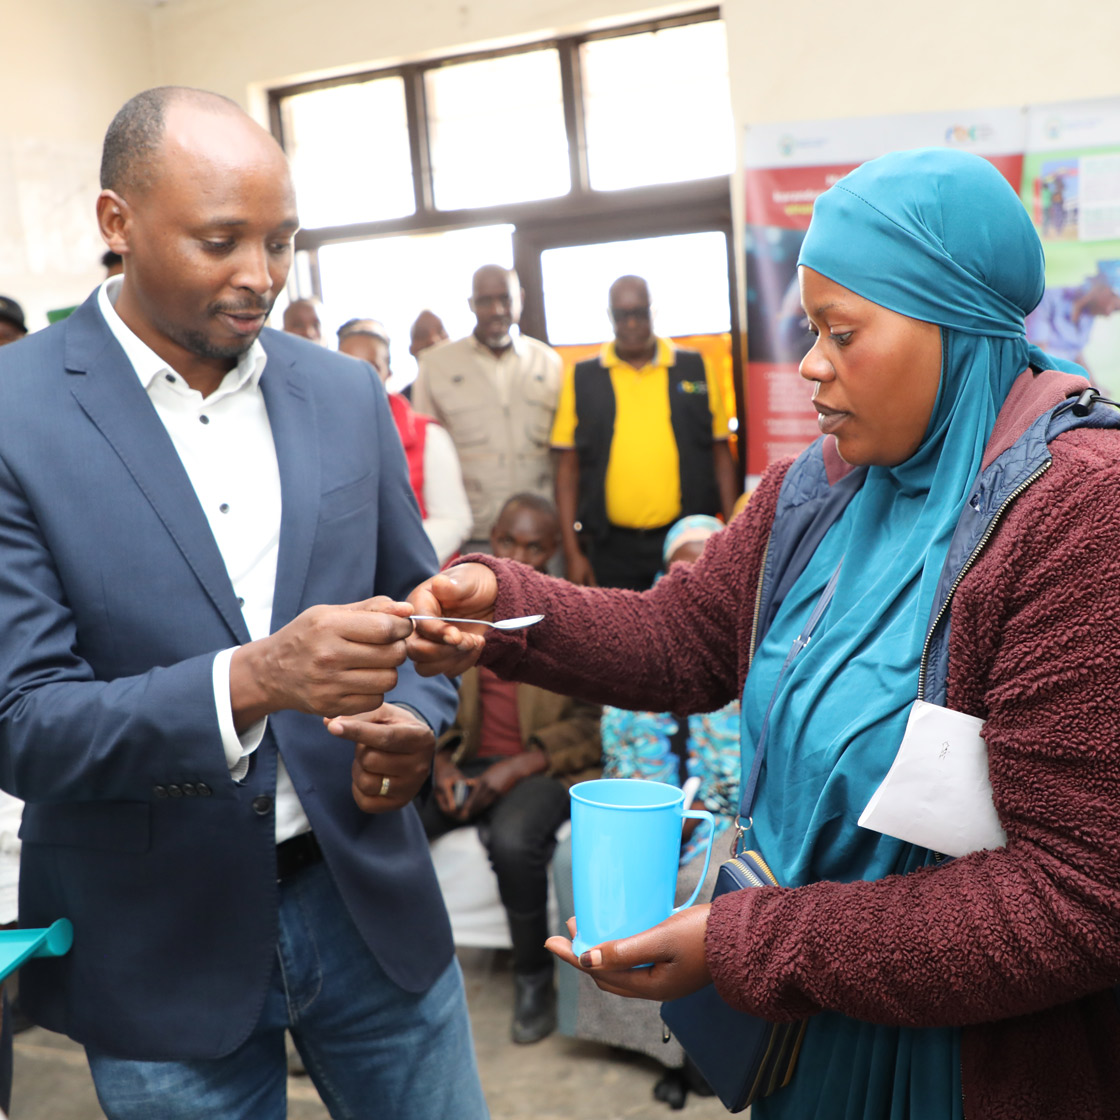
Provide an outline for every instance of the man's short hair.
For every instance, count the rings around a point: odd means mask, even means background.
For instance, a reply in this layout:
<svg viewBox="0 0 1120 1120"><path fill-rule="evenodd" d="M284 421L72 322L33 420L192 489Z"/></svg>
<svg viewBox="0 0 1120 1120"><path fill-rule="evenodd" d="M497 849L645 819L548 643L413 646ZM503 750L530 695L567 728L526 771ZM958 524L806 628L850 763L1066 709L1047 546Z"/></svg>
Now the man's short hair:
<svg viewBox="0 0 1120 1120"><path fill-rule="evenodd" d="M526 507L552 519L559 525L559 516L556 507L552 501L547 498L532 492L520 492L510 497L502 506L495 524L503 518L509 510L521 507Z"/></svg>
<svg viewBox="0 0 1120 1120"><path fill-rule="evenodd" d="M117 113L110 124L104 139L100 173L101 188L111 190L121 195L148 189L153 181L155 164L164 133L165 113L168 105L178 100L191 100L217 108L223 106L242 111L235 101L218 94L183 86L162 86L143 91L130 99Z"/></svg>
<svg viewBox="0 0 1120 1120"><path fill-rule="evenodd" d="M18 302L10 297L0 296L0 319L9 323L25 335L27 331L25 316L22 308Z"/></svg>
<svg viewBox="0 0 1120 1120"><path fill-rule="evenodd" d="M337 337L339 342L348 337L355 335L377 338L389 345L390 339L387 330L379 321L366 318L353 318L342 324L337 331Z"/></svg>

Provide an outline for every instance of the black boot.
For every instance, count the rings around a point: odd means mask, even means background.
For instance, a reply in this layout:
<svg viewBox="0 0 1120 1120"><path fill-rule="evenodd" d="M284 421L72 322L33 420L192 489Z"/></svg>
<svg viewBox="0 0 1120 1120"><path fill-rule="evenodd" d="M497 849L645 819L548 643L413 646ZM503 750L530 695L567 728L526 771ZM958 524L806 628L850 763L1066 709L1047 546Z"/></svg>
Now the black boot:
<svg viewBox="0 0 1120 1120"><path fill-rule="evenodd" d="M654 1087L653 1094L655 1099L668 1104L671 1109L679 1110L684 1108L689 1088L686 1076L683 1070L666 1068Z"/></svg>
<svg viewBox="0 0 1120 1120"><path fill-rule="evenodd" d="M556 1029L556 997L553 984L554 958L543 946L549 932L547 910L543 907L538 910L519 914L506 910L512 943L515 990L515 1005L511 1036L515 1043L528 1044L539 1041Z"/></svg>
<svg viewBox="0 0 1120 1120"><path fill-rule="evenodd" d="M556 996L553 981L553 970L551 966L535 973L514 973L515 1005L511 1031L512 1042L519 1044L530 1044L540 1041L555 1030L557 1021L556 1008Z"/></svg>

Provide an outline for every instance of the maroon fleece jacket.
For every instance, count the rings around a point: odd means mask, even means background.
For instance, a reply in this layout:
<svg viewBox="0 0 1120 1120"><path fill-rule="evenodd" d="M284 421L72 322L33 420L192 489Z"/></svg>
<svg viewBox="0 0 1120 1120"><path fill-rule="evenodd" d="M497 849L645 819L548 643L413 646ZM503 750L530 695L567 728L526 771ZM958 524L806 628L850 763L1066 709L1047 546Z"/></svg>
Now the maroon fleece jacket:
<svg viewBox="0 0 1120 1120"><path fill-rule="evenodd" d="M1120 979L1120 432L1082 429L1054 440L1052 465L1008 510L985 550L958 588L951 610L948 706L983 718L995 804L1008 838L1007 846L873 882L819 882L796 889L768 888L726 894L711 907L705 950L717 989L731 1004L774 1020L810 1016L822 1008L884 1024L961 1027L964 1104L967 1120L1090 1120L1120 1116L1120 1010L1111 987ZM678 565L648 593L580 588L509 562L483 558L499 575L497 618L543 612L547 619L531 631L489 636L482 660L501 674L590 700L631 708L696 712L716 709L740 693L749 663L756 589L786 461L769 470L743 514L713 539L694 566ZM1063 374L1021 376L1000 415L985 461L989 461L1072 387Z"/></svg>

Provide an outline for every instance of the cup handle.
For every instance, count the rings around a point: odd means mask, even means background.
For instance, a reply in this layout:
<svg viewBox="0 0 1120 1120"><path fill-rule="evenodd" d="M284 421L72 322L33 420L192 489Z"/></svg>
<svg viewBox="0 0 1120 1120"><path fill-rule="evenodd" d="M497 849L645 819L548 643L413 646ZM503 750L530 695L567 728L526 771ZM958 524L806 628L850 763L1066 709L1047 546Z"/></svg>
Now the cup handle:
<svg viewBox="0 0 1120 1120"><path fill-rule="evenodd" d="M713 841L715 834L715 822L711 813L703 810L686 810L683 814L683 818L690 818L702 820L706 820L710 826L708 840L705 855L704 868L696 887L688 900L683 904L675 908L670 912L674 914L693 905L706 879L709 868Z"/></svg>

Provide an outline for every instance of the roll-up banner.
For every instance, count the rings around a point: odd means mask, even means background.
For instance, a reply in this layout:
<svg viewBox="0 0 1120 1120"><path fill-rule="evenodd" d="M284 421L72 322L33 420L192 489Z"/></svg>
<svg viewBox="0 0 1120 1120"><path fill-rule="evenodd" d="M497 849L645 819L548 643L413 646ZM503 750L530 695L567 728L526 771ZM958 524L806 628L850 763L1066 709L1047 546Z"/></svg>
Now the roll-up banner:
<svg viewBox="0 0 1120 1120"><path fill-rule="evenodd" d="M1027 111L1015 108L759 125L747 128L744 147L746 203L745 217L748 353L747 388L747 482L750 488L768 464L784 456L801 452L819 434L808 385L798 374L798 364L811 345L800 303L795 265L816 197L858 164L894 150L932 146L955 147L989 158L1018 192L1022 187Z"/></svg>

